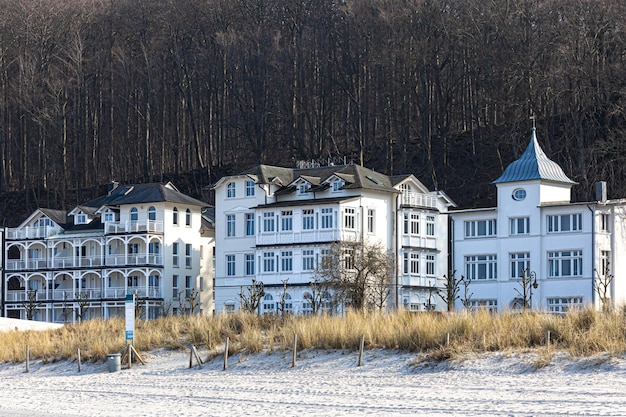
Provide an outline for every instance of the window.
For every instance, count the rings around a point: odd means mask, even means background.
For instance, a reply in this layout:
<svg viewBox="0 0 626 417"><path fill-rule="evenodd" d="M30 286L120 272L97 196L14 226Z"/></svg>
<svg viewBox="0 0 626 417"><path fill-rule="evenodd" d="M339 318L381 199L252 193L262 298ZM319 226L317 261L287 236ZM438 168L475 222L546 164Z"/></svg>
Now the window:
<svg viewBox="0 0 626 417"><path fill-rule="evenodd" d="M582 301L582 297L563 297L561 298L548 298L547 301L548 307L548 311L556 313L564 313L570 310L578 310L582 309L583 305Z"/></svg>
<svg viewBox="0 0 626 417"><path fill-rule="evenodd" d="M273 212L267 212L263 213L263 231L266 232L274 232L275 228L275 213Z"/></svg>
<svg viewBox="0 0 626 417"><path fill-rule="evenodd" d="M76 216L76 224L86 224L87 222L87 215L82 213Z"/></svg>
<svg viewBox="0 0 626 417"><path fill-rule="evenodd" d="M245 274L248 276L255 275L255 261L254 254L245 254Z"/></svg>
<svg viewBox="0 0 626 417"><path fill-rule="evenodd" d="M491 219L487 220L465 221L465 237L468 238L481 237L494 236L497 234L496 223L496 219Z"/></svg>
<svg viewBox="0 0 626 417"><path fill-rule="evenodd" d="M474 256L465 256L465 265L466 277L471 280L490 280L497 279L497 255L474 255Z"/></svg>
<svg viewBox="0 0 626 417"><path fill-rule="evenodd" d="M601 214L600 215L600 223L601 231L607 232L611 231L610 230L609 224L610 218L609 214L605 213Z"/></svg>
<svg viewBox="0 0 626 417"><path fill-rule="evenodd" d="M226 255L226 264L227 276L234 276L235 274L235 255Z"/></svg>
<svg viewBox="0 0 626 417"><path fill-rule="evenodd" d="M354 264L354 251L351 249L345 249L343 252L343 256L344 268L347 270L353 270L355 265Z"/></svg>
<svg viewBox="0 0 626 417"><path fill-rule="evenodd" d="M309 184L307 183L302 183L297 185L297 194L300 195L305 195L307 192L309 188Z"/></svg>
<svg viewBox="0 0 626 417"><path fill-rule="evenodd" d="M347 229L355 229L355 208L345 208L344 215L344 227Z"/></svg>
<svg viewBox="0 0 626 417"><path fill-rule="evenodd" d="M148 210L148 219L151 221L155 221L156 219L156 210L154 206L150 206Z"/></svg>
<svg viewBox="0 0 626 417"><path fill-rule="evenodd" d="M314 251L312 250L303 250L302 253L303 264L302 268L305 272L306 271L314 270L315 266L314 263Z"/></svg>
<svg viewBox="0 0 626 417"><path fill-rule="evenodd" d="M281 231L292 231L293 229L293 214L291 210L281 211Z"/></svg>
<svg viewBox="0 0 626 417"><path fill-rule="evenodd" d="M175 206L172 213L173 215L172 220L173 218L173 225L178 225L178 210Z"/></svg>
<svg viewBox="0 0 626 417"><path fill-rule="evenodd" d="M115 220L115 217L113 212L107 209L104 214L104 221L107 222L111 222Z"/></svg>
<svg viewBox="0 0 626 417"><path fill-rule="evenodd" d="M520 218L510 218L510 235L518 235L529 234L529 217L522 217Z"/></svg>
<svg viewBox="0 0 626 417"><path fill-rule="evenodd" d="M333 213L332 208L322 208L321 211L321 228L324 229L329 229L333 227Z"/></svg>
<svg viewBox="0 0 626 417"><path fill-rule="evenodd" d="M129 243L127 247L128 249L128 254L138 254L139 252L139 244L137 243ZM83 247L82 247L83 249L85 248Z"/></svg>
<svg viewBox="0 0 626 417"><path fill-rule="evenodd" d="M580 214L554 215L548 216L548 232L551 233L563 232L580 231L582 230L582 215Z"/></svg>
<svg viewBox="0 0 626 417"><path fill-rule="evenodd" d="M408 235L409 233L409 223L410 225L409 219L409 215L408 213L404 213L403 216L403 234Z"/></svg>
<svg viewBox="0 0 626 417"><path fill-rule="evenodd" d="M224 311L228 314L236 313L235 312L236 307L234 302L226 302L224 306Z"/></svg>
<svg viewBox="0 0 626 417"><path fill-rule="evenodd" d="M435 256L436 255L426 255L426 275L433 276L436 274L435 265L436 267Z"/></svg>
<svg viewBox="0 0 626 417"><path fill-rule="evenodd" d="M274 272L275 268L275 265L274 252L264 252L263 255L263 272Z"/></svg>
<svg viewBox="0 0 626 417"><path fill-rule="evenodd" d="M248 180L246 182L246 196L249 197L253 197L255 194L255 185L254 181Z"/></svg>
<svg viewBox="0 0 626 417"><path fill-rule="evenodd" d="M314 223L314 210L310 209L306 209L302 211L302 226L303 230L312 230L315 228Z"/></svg>
<svg viewBox="0 0 626 417"><path fill-rule="evenodd" d="M270 294L266 294L263 299L263 309L265 313L274 311L275 305L273 301L273 296Z"/></svg>
<svg viewBox="0 0 626 417"><path fill-rule="evenodd" d="M178 275L173 275L172 278L172 297L174 298L178 298L178 290L179 292L178 285L179 285L178 280Z"/></svg>
<svg viewBox="0 0 626 417"><path fill-rule="evenodd" d="M407 274L415 275L419 274L419 253L415 253L411 252L412 253L404 253L403 258L404 262L403 267L404 273Z"/></svg>
<svg viewBox="0 0 626 417"><path fill-rule="evenodd" d="M525 190L520 188L516 189L515 189L512 194L512 198L517 201L521 201L525 199L527 194Z"/></svg>
<svg viewBox="0 0 626 417"><path fill-rule="evenodd" d="M526 275L530 269L530 253L510 253L510 263L511 267L510 274L510 278L515 279L519 279L526 270Z"/></svg>
<svg viewBox="0 0 626 417"><path fill-rule="evenodd" d="M469 301L469 309L472 311L485 310L492 313L497 313L497 299L473 299Z"/></svg>
<svg viewBox="0 0 626 417"><path fill-rule="evenodd" d="M191 293L192 283L192 277L190 276L185 276L185 285L186 297L190 297Z"/></svg>
<svg viewBox="0 0 626 417"><path fill-rule="evenodd" d="M191 268L192 264L192 244L186 244L185 247L185 264L186 268Z"/></svg>
<svg viewBox="0 0 626 417"><path fill-rule="evenodd" d="M419 214L414 213L410 213L410 234L413 235L419 235L419 223L420 219L419 218Z"/></svg>
<svg viewBox="0 0 626 417"><path fill-rule="evenodd" d="M431 237L435 236L435 216L429 216L431 215L427 216L426 217L426 235Z"/></svg>
<svg viewBox="0 0 626 417"><path fill-rule="evenodd" d="M337 180L332 183L332 191L335 192L340 191L341 188L344 184L345 183L341 180Z"/></svg>
<svg viewBox="0 0 626 417"><path fill-rule="evenodd" d="M367 214L367 229L368 233L374 233L375 227L375 210L371 209L368 209Z"/></svg>
<svg viewBox="0 0 626 417"><path fill-rule="evenodd" d="M255 233L255 222L254 213L246 213L245 216L246 232L246 236L253 236Z"/></svg>
<svg viewBox="0 0 626 417"><path fill-rule="evenodd" d="M598 272L600 275L600 279L607 279L607 278L610 274L610 251L606 251L602 250L600 252L600 269Z"/></svg>
<svg viewBox="0 0 626 417"><path fill-rule="evenodd" d="M578 250L566 251L548 252L549 274L550 277L559 277L582 276L582 251Z"/></svg>
<svg viewBox="0 0 626 417"><path fill-rule="evenodd" d="M190 227L191 225L191 212L189 208L187 208L185 214L185 222L186 226Z"/></svg>
<svg viewBox="0 0 626 417"><path fill-rule="evenodd" d="M231 214L226 216L226 236L229 237L234 237L235 235L235 214Z"/></svg>
<svg viewBox="0 0 626 417"><path fill-rule="evenodd" d="M154 287L159 287L159 283L160 279L159 275L155 275L153 274L149 276L149 286Z"/></svg>
<svg viewBox="0 0 626 417"><path fill-rule="evenodd" d="M130 221L133 222L137 222L138 220L138 209L134 207L130 210Z"/></svg>
<svg viewBox="0 0 626 417"><path fill-rule="evenodd" d="M293 270L293 255L292 251L281 251L281 271L284 272L289 272Z"/></svg>
<svg viewBox="0 0 626 417"><path fill-rule="evenodd" d="M135 275L128 276L127 283L128 287L138 287L139 285L139 277Z"/></svg>
<svg viewBox="0 0 626 417"><path fill-rule="evenodd" d="M172 259L172 263L174 267L178 267L179 265L179 244L178 242L174 242L172 245L172 252L173 256Z"/></svg>
<svg viewBox="0 0 626 417"><path fill-rule="evenodd" d="M236 194L236 184L233 182L231 182L227 184L227 198L235 198Z"/></svg>

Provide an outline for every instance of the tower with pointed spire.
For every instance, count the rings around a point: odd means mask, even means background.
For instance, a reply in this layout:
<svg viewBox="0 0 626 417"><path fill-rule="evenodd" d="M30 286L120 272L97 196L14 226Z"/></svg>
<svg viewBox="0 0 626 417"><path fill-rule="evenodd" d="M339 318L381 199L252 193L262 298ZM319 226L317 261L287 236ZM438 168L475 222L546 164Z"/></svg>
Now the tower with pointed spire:
<svg viewBox="0 0 626 417"><path fill-rule="evenodd" d="M453 269L470 281L471 298L465 301L471 309L487 309L493 311L503 311L512 309L548 311L558 313L591 305L599 309L626 303L626 283L617 278L626 272L626 263L617 254L626 250L626 239L622 237L626 224L626 199L610 200L604 196L593 202L571 202L571 188L577 183L568 177L560 166L548 157L539 144L534 124L530 140L524 153L516 160L510 163L499 177L492 182L497 187L497 206L489 208L456 210L451 213L453 236L452 241Z"/></svg>

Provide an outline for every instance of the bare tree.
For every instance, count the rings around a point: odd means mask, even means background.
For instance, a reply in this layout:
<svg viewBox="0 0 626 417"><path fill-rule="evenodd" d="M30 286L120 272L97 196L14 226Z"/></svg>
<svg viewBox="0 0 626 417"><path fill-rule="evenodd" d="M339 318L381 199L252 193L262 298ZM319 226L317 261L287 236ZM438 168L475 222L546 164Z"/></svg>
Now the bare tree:
<svg viewBox="0 0 626 417"><path fill-rule="evenodd" d="M187 311L188 315L195 315L196 313L196 309L198 305L199 301L200 293L198 290L194 289L190 290L185 292L185 301L187 306L188 304L188 307Z"/></svg>
<svg viewBox="0 0 626 417"><path fill-rule="evenodd" d="M358 310L380 305L380 300L388 296L388 290L392 281L395 262L392 254L384 251L382 244L370 244L354 241L343 241L330 246L329 251L320 262L316 271L316 275L320 281L324 281L332 291L335 301Z"/></svg>
<svg viewBox="0 0 626 417"><path fill-rule="evenodd" d="M532 290L538 288L538 285L535 272L524 269L522 272L519 282L520 288L514 288L520 297L518 302L521 303L522 311L525 312L529 309L532 309Z"/></svg>
<svg viewBox="0 0 626 417"><path fill-rule="evenodd" d="M455 275L457 271L449 271L448 275L443 275L444 281L444 285L443 289L439 289L437 293L442 300L446 303L448 312L452 312L455 311L455 302L460 298L459 294L461 286L465 282L465 277L462 275L460 279L457 279Z"/></svg>
<svg viewBox="0 0 626 417"><path fill-rule="evenodd" d="M27 320L33 320L35 316L36 311L42 304L42 302L38 300L37 294L37 290L28 290L26 299L22 303L24 307L26 312L26 316Z"/></svg>
<svg viewBox="0 0 626 417"><path fill-rule="evenodd" d="M474 294L470 292L470 288L471 280L467 279L462 276L463 292L463 296L461 299L461 301L464 307L468 312L471 306L471 302L473 295Z"/></svg>
<svg viewBox="0 0 626 417"><path fill-rule="evenodd" d="M248 313L256 313L261 301L265 294L263 282L252 279L251 285L249 287L241 288L239 293L241 310Z"/></svg>
<svg viewBox="0 0 626 417"><path fill-rule="evenodd" d="M311 307L311 311L312 315L318 315L324 305L324 301L330 297L330 287L327 281L318 279L316 278L315 280L310 282L309 286L311 290L308 297L304 294L307 301Z"/></svg>
<svg viewBox="0 0 626 417"><path fill-rule="evenodd" d="M603 266L600 271L594 268L595 276L595 289L599 299L600 299L602 311L607 312L612 309L611 300L611 285L613 281L614 277L610 272L609 267L609 262L607 261Z"/></svg>
<svg viewBox="0 0 626 417"><path fill-rule="evenodd" d="M85 318L87 308L89 304L88 294L85 292L81 291L79 292L78 292L76 297L77 313L76 313L79 320L79 323L83 321Z"/></svg>
<svg viewBox="0 0 626 417"><path fill-rule="evenodd" d="M287 302L287 287L288 279L286 279L281 281L283 285L283 290L281 294L280 299L278 306L278 308L280 315L284 317L289 312L286 308Z"/></svg>

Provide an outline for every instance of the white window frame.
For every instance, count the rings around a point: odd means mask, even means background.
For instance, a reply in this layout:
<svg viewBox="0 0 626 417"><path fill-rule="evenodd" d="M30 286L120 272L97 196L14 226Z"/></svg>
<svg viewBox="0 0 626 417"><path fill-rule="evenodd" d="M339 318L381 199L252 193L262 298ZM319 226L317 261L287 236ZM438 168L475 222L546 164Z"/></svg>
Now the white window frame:
<svg viewBox="0 0 626 417"><path fill-rule="evenodd" d="M233 254L230 254L226 255L226 275L229 276L235 276L236 274L236 256Z"/></svg>
<svg viewBox="0 0 626 417"><path fill-rule="evenodd" d="M281 211L281 231L293 231L293 211L291 210L285 210Z"/></svg>
<svg viewBox="0 0 626 417"><path fill-rule="evenodd" d="M234 182L229 182L227 185L226 190L227 188L226 198L236 198L236 183Z"/></svg>
<svg viewBox="0 0 626 417"><path fill-rule="evenodd" d="M285 251L281 251L281 272L292 272L293 270L293 251L289 250Z"/></svg>
<svg viewBox="0 0 626 417"><path fill-rule="evenodd" d="M578 277L582 276L583 272L582 266L583 260L582 250L566 250L562 251L552 251L548 252L548 274L550 278L561 278ZM564 271L565 270L570 273L565 274Z"/></svg>
<svg viewBox="0 0 626 417"><path fill-rule="evenodd" d="M479 220L470 220L464 222L464 234L465 238L476 238L495 237L497 234L497 224L496 219L483 219Z"/></svg>
<svg viewBox="0 0 626 417"><path fill-rule="evenodd" d="M550 215L547 216L547 229L548 233L559 233L582 232L582 213L574 213L572 214Z"/></svg>
<svg viewBox="0 0 626 417"><path fill-rule="evenodd" d="M245 274L246 276L250 276L255 275L255 255L253 254L245 254L244 258L245 262Z"/></svg>
<svg viewBox="0 0 626 417"><path fill-rule="evenodd" d="M226 216L226 237L235 237L236 235L236 218L235 214L229 214L227 215Z"/></svg>
<svg viewBox="0 0 626 417"><path fill-rule="evenodd" d="M498 310L497 299L470 299L468 308L469 306L470 311L474 311L483 310L487 311L491 313L497 313Z"/></svg>
<svg viewBox="0 0 626 417"><path fill-rule="evenodd" d="M481 255L471 255L465 256L465 277L471 280L484 281L497 280L497 254L483 254Z"/></svg>
<svg viewBox="0 0 626 417"><path fill-rule="evenodd" d="M271 252L264 252L263 255L263 272L265 273L274 272L275 270L275 255L273 251L269 251Z"/></svg>
<svg viewBox="0 0 626 417"><path fill-rule="evenodd" d="M275 231L275 217L276 217L274 212L264 212L263 215L263 232L266 233L270 233Z"/></svg>
<svg viewBox="0 0 626 417"><path fill-rule="evenodd" d="M430 237L434 237L435 235L435 216L430 215L426 215L426 236Z"/></svg>
<svg viewBox="0 0 626 417"><path fill-rule="evenodd" d="M331 208L322 208L321 211L321 229L332 229L333 227L333 209Z"/></svg>
<svg viewBox="0 0 626 417"><path fill-rule="evenodd" d="M245 184L246 184L246 197L254 197L255 195L255 182L251 180L247 180Z"/></svg>
<svg viewBox="0 0 626 417"><path fill-rule="evenodd" d="M353 207L346 207L344 210L344 228L351 230L354 230L356 227L356 209Z"/></svg>
<svg viewBox="0 0 626 417"><path fill-rule="evenodd" d="M304 249L302 252L302 270L305 271L310 271L315 269L315 257L314 250L310 249Z"/></svg>
<svg viewBox="0 0 626 417"><path fill-rule="evenodd" d="M530 225L530 221L529 217L516 217L509 219L510 227L509 232L510 230L510 235L527 235L530 233L529 229Z"/></svg>
<svg viewBox="0 0 626 417"><path fill-rule="evenodd" d="M420 215L417 213L410 213L410 234L413 236L418 236L420 233Z"/></svg>
<svg viewBox="0 0 626 417"><path fill-rule="evenodd" d="M315 217L314 210L312 209L303 209L302 212L302 229L305 230L314 230L315 228Z"/></svg>
<svg viewBox="0 0 626 417"><path fill-rule="evenodd" d="M246 213L245 215L246 229L246 236L254 236L255 232L255 217L254 213Z"/></svg>
<svg viewBox="0 0 626 417"><path fill-rule="evenodd" d="M192 266L192 244L185 244L185 267L187 268L191 268Z"/></svg>
<svg viewBox="0 0 626 417"><path fill-rule="evenodd" d="M583 296L572 296L570 297L553 297L547 298L548 311L554 313L565 313L570 310L580 310L584 307L583 302Z"/></svg>
<svg viewBox="0 0 626 417"><path fill-rule="evenodd" d="M510 279L520 279L524 270L528 274L530 270L530 252L519 252L517 253L509 253L510 269Z"/></svg>
<svg viewBox="0 0 626 417"><path fill-rule="evenodd" d="M436 255L432 254L428 254L425 256L426 260L426 275L429 276L435 276L436 274Z"/></svg>
<svg viewBox="0 0 626 417"><path fill-rule="evenodd" d="M367 212L367 229L368 233L375 233L375 210L373 209L368 209Z"/></svg>

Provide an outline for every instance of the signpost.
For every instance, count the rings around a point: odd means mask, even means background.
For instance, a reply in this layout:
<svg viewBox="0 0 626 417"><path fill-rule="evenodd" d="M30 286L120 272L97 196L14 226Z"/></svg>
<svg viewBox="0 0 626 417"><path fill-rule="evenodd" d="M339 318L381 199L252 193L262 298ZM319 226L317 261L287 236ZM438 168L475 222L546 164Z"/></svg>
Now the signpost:
<svg viewBox="0 0 626 417"><path fill-rule="evenodd" d="M126 341L127 345L134 345L135 314L135 294L127 294L125 304L126 331Z"/></svg>

